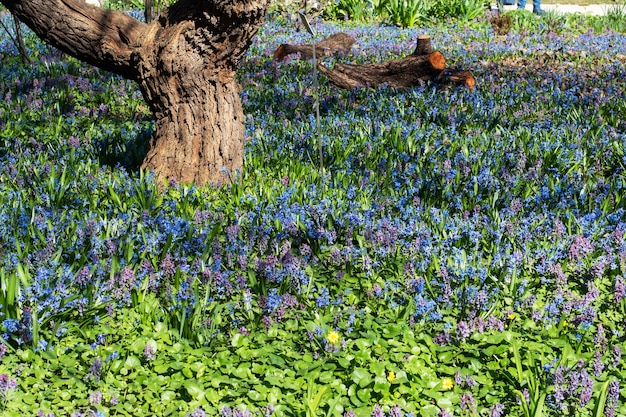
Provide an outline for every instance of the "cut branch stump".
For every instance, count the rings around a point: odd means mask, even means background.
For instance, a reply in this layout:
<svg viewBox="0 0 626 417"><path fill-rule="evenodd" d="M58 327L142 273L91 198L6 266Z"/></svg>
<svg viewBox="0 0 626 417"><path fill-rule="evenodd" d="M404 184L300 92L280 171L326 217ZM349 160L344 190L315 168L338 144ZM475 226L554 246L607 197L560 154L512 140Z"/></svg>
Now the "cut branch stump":
<svg viewBox="0 0 626 417"><path fill-rule="evenodd" d="M358 87L372 87L384 85L396 88L408 88L422 85L425 81L432 80L439 82L449 82L466 85L470 89L474 88L475 82L474 78L470 71L464 70L447 69L444 55L439 51L432 51L430 35L418 35L416 50L410 55L403 58L379 63L357 65L337 63L332 70L319 62L318 67L319 71L328 77L330 82L340 88L352 90Z"/></svg>
<svg viewBox="0 0 626 417"><path fill-rule="evenodd" d="M350 50L355 41L356 40L349 35L341 32L339 33L333 34L321 41L316 43L315 46L317 56L328 56L337 53L345 53ZM287 56L293 54L300 54L300 59L311 59L313 56L313 44L301 45L281 44L274 53L274 59L280 62Z"/></svg>

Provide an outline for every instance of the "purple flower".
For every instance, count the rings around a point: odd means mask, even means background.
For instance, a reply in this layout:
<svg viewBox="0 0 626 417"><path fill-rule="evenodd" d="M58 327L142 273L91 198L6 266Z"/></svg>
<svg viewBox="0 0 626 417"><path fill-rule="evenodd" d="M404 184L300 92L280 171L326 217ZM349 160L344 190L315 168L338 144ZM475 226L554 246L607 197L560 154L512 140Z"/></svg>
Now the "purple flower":
<svg viewBox="0 0 626 417"><path fill-rule="evenodd" d="M2 396L2 398L6 398L8 391L13 390L15 390L17 386L17 381L15 378L11 378L6 374L0 374L0 396Z"/></svg>
<svg viewBox="0 0 626 417"><path fill-rule="evenodd" d="M505 407L504 405L500 403L497 403L493 405L490 411L490 417L501 417L504 411Z"/></svg>
<svg viewBox="0 0 626 417"><path fill-rule="evenodd" d="M606 349L607 340L605 336L604 326L600 323L598 326L596 335L594 337L594 344L596 347L598 351L604 352Z"/></svg>
<svg viewBox="0 0 626 417"><path fill-rule="evenodd" d="M160 266L165 276L169 277L174 275L176 269L171 254L167 253L162 261Z"/></svg>
<svg viewBox="0 0 626 417"><path fill-rule="evenodd" d="M433 339L433 342L441 346L443 346L447 345L452 341L451 336L449 332L438 333Z"/></svg>
<svg viewBox="0 0 626 417"><path fill-rule="evenodd" d="M472 410L474 409L476 405L475 400L471 392L465 392L461 395L460 402L460 406L462 410Z"/></svg>
<svg viewBox="0 0 626 417"><path fill-rule="evenodd" d="M470 329L467 323L466 322L461 320L457 323L457 327L456 332L458 337L462 340L463 340L467 339L470 335Z"/></svg>
<svg viewBox="0 0 626 417"><path fill-rule="evenodd" d="M233 417L251 417L251 415L252 415L250 411L243 409L235 409L233 412Z"/></svg>
<svg viewBox="0 0 626 417"><path fill-rule="evenodd" d="M600 351L597 351L595 357L592 361L593 375L597 377L601 375L604 370L605 366L603 362L602 361L602 355Z"/></svg>
<svg viewBox="0 0 626 417"><path fill-rule="evenodd" d="M385 417L385 413L382 410L381 406L377 404L376 404L371 414L372 417Z"/></svg>
<svg viewBox="0 0 626 417"><path fill-rule="evenodd" d="M605 409L605 417L615 417L615 411L619 403L619 397L620 385L618 380L614 378L609 384L606 402Z"/></svg>
<svg viewBox="0 0 626 417"><path fill-rule="evenodd" d="M552 395L553 402L555 406L559 409L565 407L564 401L566 396L567 388L566 380L564 374L566 369L560 364L556 369L553 376L554 392Z"/></svg>
<svg viewBox="0 0 626 417"><path fill-rule="evenodd" d="M100 357L96 357L92 363L89 369L88 373L85 377L86 380L93 380L97 384L100 380L101 375L102 371L102 360Z"/></svg>
<svg viewBox="0 0 626 417"><path fill-rule="evenodd" d="M517 198L516 198L512 200L510 207L510 209L513 214L513 215L517 215L521 210L523 206L522 207L522 202Z"/></svg>
<svg viewBox="0 0 626 417"><path fill-rule="evenodd" d="M206 417L206 414L202 407L197 407L192 413L188 414L188 417Z"/></svg>
<svg viewBox="0 0 626 417"><path fill-rule="evenodd" d="M156 357L157 348L157 344L155 340L151 339L146 344L143 351L145 359L148 361L153 361Z"/></svg>
<svg viewBox="0 0 626 417"><path fill-rule="evenodd" d="M462 385L464 381L463 377L460 371L457 371L455 374L454 380L456 385Z"/></svg>
<svg viewBox="0 0 626 417"><path fill-rule="evenodd" d="M613 300L615 303L619 303L620 301L626 297L626 283L625 285L624 278L620 275L619 275L615 277L614 282L614 287Z"/></svg>
<svg viewBox="0 0 626 417"><path fill-rule="evenodd" d="M90 276L91 275L90 270L88 266L84 266L76 275L75 281L78 286L82 288L86 287L89 282Z"/></svg>
<svg viewBox="0 0 626 417"><path fill-rule="evenodd" d="M109 283L111 290L112 288L113 297L119 300L123 299L130 296L130 291L134 288L135 284L135 274L132 268L127 265L118 276L117 274L110 279Z"/></svg>
<svg viewBox="0 0 626 417"><path fill-rule="evenodd" d="M612 366L616 368L619 366L621 360L622 352L621 348L619 346L615 346L613 350Z"/></svg>
<svg viewBox="0 0 626 417"><path fill-rule="evenodd" d="M101 403L102 401L102 393L99 391L94 391L96 392L91 392L89 396L89 401L91 405L96 405Z"/></svg>
<svg viewBox="0 0 626 417"><path fill-rule="evenodd" d="M78 148L80 145L80 139L73 136L70 136L68 139L68 143L71 147Z"/></svg>
<svg viewBox="0 0 626 417"><path fill-rule="evenodd" d="M453 415L445 409L443 408L440 410L439 417L453 417Z"/></svg>
<svg viewBox="0 0 626 417"><path fill-rule="evenodd" d="M581 370L581 379L580 384L582 388L580 394L580 403L582 407L586 406L591 399L593 394L594 381L590 377L586 370Z"/></svg>
<svg viewBox="0 0 626 417"><path fill-rule="evenodd" d="M238 235L240 230L240 226L237 224L233 224L235 225L231 225L226 228L226 235L230 242L235 242Z"/></svg>
<svg viewBox="0 0 626 417"><path fill-rule="evenodd" d="M579 261L587 254L593 251L594 247L592 241L588 238L582 235L576 235L569 249L568 253L570 258L574 261Z"/></svg>

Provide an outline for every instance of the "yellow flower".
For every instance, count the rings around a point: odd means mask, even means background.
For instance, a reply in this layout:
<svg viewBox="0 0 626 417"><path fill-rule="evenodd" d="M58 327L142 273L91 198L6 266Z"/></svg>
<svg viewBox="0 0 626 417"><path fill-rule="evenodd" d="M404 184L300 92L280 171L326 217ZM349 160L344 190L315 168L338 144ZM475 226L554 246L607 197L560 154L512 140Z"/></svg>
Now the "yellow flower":
<svg viewBox="0 0 626 417"><path fill-rule="evenodd" d="M441 379L441 389L445 391L452 389L454 385L452 378L446 377Z"/></svg>
<svg viewBox="0 0 626 417"><path fill-rule="evenodd" d="M563 327L567 327L568 325L568 323L565 319L563 322Z"/></svg>
<svg viewBox="0 0 626 417"><path fill-rule="evenodd" d="M333 330L329 332L327 336L327 340L332 344L334 344L338 343L340 338L339 333Z"/></svg>
<svg viewBox="0 0 626 417"><path fill-rule="evenodd" d="M509 313L508 315L508 319L511 320L512 320L516 317L515 313Z"/></svg>
<svg viewBox="0 0 626 417"><path fill-rule="evenodd" d="M387 379L391 382L393 382L395 380L396 376L394 371L392 370L391 369L388 373Z"/></svg>

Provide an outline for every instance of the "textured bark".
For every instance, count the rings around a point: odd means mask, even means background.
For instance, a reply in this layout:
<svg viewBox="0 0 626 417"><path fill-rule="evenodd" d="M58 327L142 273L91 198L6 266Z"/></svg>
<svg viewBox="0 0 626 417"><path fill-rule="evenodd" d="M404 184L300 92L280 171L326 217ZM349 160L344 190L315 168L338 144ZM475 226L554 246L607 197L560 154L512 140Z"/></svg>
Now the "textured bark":
<svg viewBox="0 0 626 417"><path fill-rule="evenodd" d="M165 11L141 36L136 65L139 72L139 85L156 118L157 129L142 167L158 172L161 176L186 182L222 184L243 169L244 132L243 117L238 86L234 78L236 66L250 44L264 16L267 1L238 1L199 2L192 0L181 0Z"/></svg>
<svg viewBox="0 0 626 417"><path fill-rule="evenodd" d="M153 20L153 0L144 0L144 19L146 23L150 24Z"/></svg>
<svg viewBox="0 0 626 417"><path fill-rule="evenodd" d="M418 35L417 41L416 48L412 55L416 56L427 55L431 54L433 52L431 43L431 39L429 35L425 34Z"/></svg>
<svg viewBox="0 0 626 417"><path fill-rule="evenodd" d="M346 33L337 33L331 35L325 39L315 44L316 54L318 56L328 56L337 53L345 53L350 50L355 41L356 40ZM300 54L301 59L310 59L313 55L313 45L310 44L304 45L281 44L274 53L274 59L280 62L287 56L291 54Z"/></svg>
<svg viewBox="0 0 626 417"><path fill-rule="evenodd" d="M435 81L442 83L452 83L457 84L464 85L470 89L473 89L475 86L475 79L470 71L466 70L454 69L446 69L439 74Z"/></svg>
<svg viewBox="0 0 626 417"><path fill-rule="evenodd" d="M14 15L28 26L43 40L66 53L105 70L119 74L126 78L136 79L138 73L130 64L130 58L139 36L147 25L119 11L108 10L90 5L80 0L0 0Z"/></svg>
<svg viewBox="0 0 626 417"><path fill-rule="evenodd" d="M193 83L185 83L185 96L179 96L179 88L171 89L171 84L165 84L158 103L152 103L162 107L158 112L156 127L158 134L152 140L149 152L144 161L143 166L156 172L162 176L182 182L199 184L212 183L218 185L230 181L232 176L243 169L244 133L243 114L238 86L234 79L210 80L200 78ZM167 105L163 106L163 100L167 100Z"/></svg>
<svg viewBox="0 0 626 417"><path fill-rule="evenodd" d="M123 13L90 6L82 0L0 0L7 7L45 41L67 53L89 63L121 75L137 82L156 119L156 131L142 168L154 170L159 177L200 184L213 183L220 184L232 178L243 166L244 133L243 116L238 87L234 77L235 69L263 21L269 0L181 0L167 9L148 26Z"/></svg>
<svg viewBox="0 0 626 417"><path fill-rule="evenodd" d="M403 58L379 63L356 65L337 63L332 70L321 63L318 64L318 70L329 78L330 82L340 88L351 90L360 87L371 87L384 85L397 88L408 88L420 85L429 80L446 81L465 84L470 88L474 87L474 79L470 71L446 70L445 58L441 52L432 50L430 39L429 35L419 35L415 51L410 55Z"/></svg>
<svg viewBox="0 0 626 417"><path fill-rule="evenodd" d="M341 88L352 89L362 86L370 86L387 85L393 87L413 87L438 76L445 68L445 58L438 50L428 55L421 55L417 56L411 55L401 59L365 65L354 65L337 63L332 70L320 63L318 67L321 73L325 74L333 84Z"/></svg>

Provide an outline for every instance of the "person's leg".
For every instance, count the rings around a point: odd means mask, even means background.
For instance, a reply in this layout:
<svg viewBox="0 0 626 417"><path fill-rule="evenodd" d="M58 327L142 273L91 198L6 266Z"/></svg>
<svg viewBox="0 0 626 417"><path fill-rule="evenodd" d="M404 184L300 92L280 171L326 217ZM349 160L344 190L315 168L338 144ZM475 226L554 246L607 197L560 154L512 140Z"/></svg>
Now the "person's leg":
<svg viewBox="0 0 626 417"><path fill-rule="evenodd" d="M526 0L518 0L517 3L518 9L525 9L526 4Z"/></svg>
<svg viewBox="0 0 626 417"><path fill-rule="evenodd" d="M543 12L543 10L541 8L541 0L533 0L533 13L538 14L542 14Z"/></svg>

